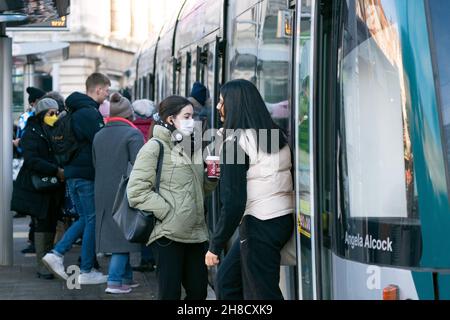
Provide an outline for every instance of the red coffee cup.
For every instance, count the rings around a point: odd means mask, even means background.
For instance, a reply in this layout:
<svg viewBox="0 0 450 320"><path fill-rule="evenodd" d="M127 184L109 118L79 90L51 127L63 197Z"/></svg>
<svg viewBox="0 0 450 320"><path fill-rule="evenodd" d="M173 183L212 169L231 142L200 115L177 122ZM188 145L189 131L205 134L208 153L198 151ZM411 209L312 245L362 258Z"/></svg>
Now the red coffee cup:
<svg viewBox="0 0 450 320"><path fill-rule="evenodd" d="M216 179L220 178L220 157L218 156L209 156L206 158L207 168L207 172L208 178L212 179Z"/></svg>

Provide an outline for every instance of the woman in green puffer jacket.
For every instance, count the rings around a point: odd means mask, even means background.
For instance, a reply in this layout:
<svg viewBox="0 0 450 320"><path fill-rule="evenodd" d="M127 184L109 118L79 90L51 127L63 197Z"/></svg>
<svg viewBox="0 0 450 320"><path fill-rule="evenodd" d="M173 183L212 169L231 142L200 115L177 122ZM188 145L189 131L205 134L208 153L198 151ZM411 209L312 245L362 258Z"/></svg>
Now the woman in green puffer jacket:
<svg viewBox="0 0 450 320"><path fill-rule="evenodd" d="M211 192L217 186L217 181L208 180L205 173L201 145L192 147L194 129L193 106L187 99L177 96L172 96L160 103L159 110L159 119L153 129L153 138L142 148L137 157L128 185L127 192L130 206L148 212L153 212L157 219L157 223L150 237L147 245L155 243L153 247L156 251L158 270L159 300L179 300L181 296L181 284L184 287L188 300L204 300L207 296L207 269L204 263L204 257L207 248L208 234L204 211L204 198L205 192ZM156 170L160 147L156 140L160 141L164 148L164 153L159 194L152 191L156 180Z"/></svg>

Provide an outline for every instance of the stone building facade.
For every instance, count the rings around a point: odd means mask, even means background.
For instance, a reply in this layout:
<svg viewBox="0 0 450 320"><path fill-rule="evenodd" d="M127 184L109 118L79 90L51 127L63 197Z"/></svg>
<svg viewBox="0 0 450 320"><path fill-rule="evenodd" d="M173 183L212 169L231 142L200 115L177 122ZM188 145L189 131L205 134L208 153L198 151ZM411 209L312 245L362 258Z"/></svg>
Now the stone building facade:
<svg viewBox="0 0 450 320"><path fill-rule="evenodd" d="M103 72L112 79L112 90L120 90L122 75L132 63L133 57L141 44L154 32L159 29L166 16L171 14L171 4L175 4L172 9L178 7L179 0L161 1L145 0L71 0L71 12L67 19L67 30L35 31L21 29L7 32L12 36L16 45L27 43L34 43L43 45L47 43L69 43L70 47L59 52L44 53L15 57L14 80L14 107L16 114L27 107L26 94L19 94L28 86L32 85L48 90L55 90L60 92L66 97L74 91L85 91L84 84L87 77L94 72Z"/></svg>

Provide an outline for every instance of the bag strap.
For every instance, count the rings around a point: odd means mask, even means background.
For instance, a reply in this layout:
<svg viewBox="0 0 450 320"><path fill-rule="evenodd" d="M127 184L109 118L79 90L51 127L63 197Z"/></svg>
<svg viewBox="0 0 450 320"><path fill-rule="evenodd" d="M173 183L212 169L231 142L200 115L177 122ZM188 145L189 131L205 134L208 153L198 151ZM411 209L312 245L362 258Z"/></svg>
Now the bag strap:
<svg viewBox="0 0 450 320"><path fill-rule="evenodd" d="M160 150L158 158L156 175L155 190L155 192L159 194L159 190L161 177L163 161L164 157L164 147L162 143L159 140L155 139L154 140L159 144Z"/></svg>

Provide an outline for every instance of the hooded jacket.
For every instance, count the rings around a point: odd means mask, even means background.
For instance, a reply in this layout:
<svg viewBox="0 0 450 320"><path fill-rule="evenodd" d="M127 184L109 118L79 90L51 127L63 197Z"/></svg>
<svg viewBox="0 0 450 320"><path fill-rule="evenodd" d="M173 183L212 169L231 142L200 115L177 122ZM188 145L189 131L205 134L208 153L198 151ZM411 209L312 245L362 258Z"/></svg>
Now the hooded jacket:
<svg viewBox="0 0 450 320"><path fill-rule="evenodd" d="M64 168L66 179L76 179L95 180L95 173L92 156L92 146L94 138L97 132L101 130L104 126L103 118L99 111L99 104L87 95L77 92L75 92L66 99L66 105L71 112L73 112L72 119L72 127L76 138L81 146L79 151L70 163Z"/></svg>

